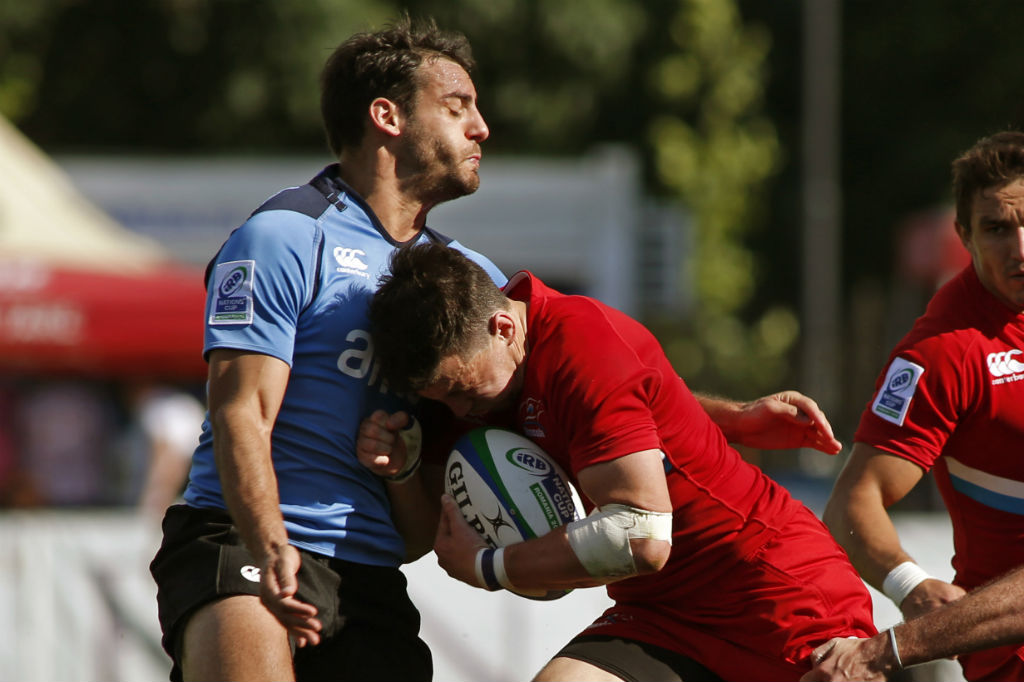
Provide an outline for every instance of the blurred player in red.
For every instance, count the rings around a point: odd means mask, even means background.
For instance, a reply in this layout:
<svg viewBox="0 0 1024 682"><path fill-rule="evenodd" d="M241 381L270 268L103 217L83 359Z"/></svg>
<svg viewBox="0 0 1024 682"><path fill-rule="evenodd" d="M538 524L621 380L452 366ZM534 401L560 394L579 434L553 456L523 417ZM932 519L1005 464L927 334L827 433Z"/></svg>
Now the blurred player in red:
<svg viewBox="0 0 1024 682"><path fill-rule="evenodd" d="M1024 438L1024 133L1003 132L981 140L952 164L957 232L973 262L935 294L925 313L892 352L887 367L879 377L875 395L863 413L849 461L841 472L825 512L825 520L865 580L892 598L909 621L1024 563L1024 461L1020 456ZM953 524L956 575L952 585L929 576L904 550L886 508L903 498L929 470L933 471ZM1024 647L1012 645L962 657L960 661L968 680L1024 680Z"/></svg>
<svg viewBox="0 0 1024 682"><path fill-rule="evenodd" d="M653 335L635 320L588 297L560 295L526 271L514 276L502 293L479 267L449 248L422 246L397 251L369 312L382 368L390 383L446 404L456 416L478 418L525 433L560 463L580 492L590 516L541 537L492 551L464 520L451 497L445 497L435 548L440 563L450 575L479 588L537 590L605 585L615 604L547 663L537 680L725 680L795 679L808 670L810 651L832 637L874 635L870 597L845 555L814 515L762 472L741 459L669 363Z"/></svg>

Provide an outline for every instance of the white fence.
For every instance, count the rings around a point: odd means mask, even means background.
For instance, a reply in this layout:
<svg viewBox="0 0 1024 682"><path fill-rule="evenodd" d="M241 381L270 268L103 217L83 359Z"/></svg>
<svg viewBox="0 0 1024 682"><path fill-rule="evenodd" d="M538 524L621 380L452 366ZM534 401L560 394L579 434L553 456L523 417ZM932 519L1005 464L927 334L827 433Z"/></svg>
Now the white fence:
<svg viewBox="0 0 1024 682"><path fill-rule="evenodd" d="M147 519L122 512L73 512L49 511L0 513L0 646L0 682L156 682L167 679L169 663L160 648L154 588L147 565L159 542L158 529ZM412 596L423 614L423 635L435 654L435 679L441 682L477 681L508 682L528 680L563 643L596 617L609 603L602 589L578 590L557 602L535 602L504 593L484 593L447 578L430 555L406 568ZM939 577L949 578L950 523L943 515L905 515L896 522L908 549L926 569ZM915 672L914 680L962 680L955 663L945 662ZM900 615L888 600L874 592L876 623L883 628L897 621Z"/></svg>

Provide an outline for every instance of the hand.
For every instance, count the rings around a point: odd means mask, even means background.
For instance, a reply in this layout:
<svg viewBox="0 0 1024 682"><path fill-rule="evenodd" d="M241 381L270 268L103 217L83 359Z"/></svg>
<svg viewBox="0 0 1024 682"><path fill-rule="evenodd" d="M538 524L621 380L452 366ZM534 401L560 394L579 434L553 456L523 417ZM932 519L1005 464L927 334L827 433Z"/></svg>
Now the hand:
<svg viewBox="0 0 1024 682"><path fill-rule="evenodd" d="M481 536L466 521L453 497L445 493L441 498L442 510L434 545L434 550L440 566L452 577L475 587L484 587L478 583L475 564L478 551L488 546Z"/></svg>
<svg viewBox="0 0 1024 682"><path fill-rule="evenodd" d="M383 476L393 476L402 470L406 462L407 454L404 440L397 434L409 423L410 416L402 410L389 415L385 410L377 410L360 423L356 444L356 451L359 461L376 475Z"/></svg>
<svg viewBox="0 0 1024 682"><path fill-rule="evenodd" d="M809 447L831 455L837 454L843 445L835 438L831 427L824 413L812 399L796 391L788 390L741 405L733 427L727 435L737 436L733 440L743 445L761 449L785 449Z"/></svg>
<svg viewBox="0 0 1024 682"><path fill-rule="evenodd" d="M900 606L904 619L908 621L934 610L945 604L959 599L965 595L966 591L961 587L947 583L941 580L931 578L923 581L906 596Z"/></svg>
<svg viewBox="0 0 1024 682"><path fill-rule="evenodd" d="M317 610L313 605L300 601L295 597L298 586L297 575L301 560L299 553L293 545L285 544L277 554L268 555L261 566L260 595L262 602L284 626L298 647L318 644L320 639L321 622L316 618Z"/></svg>
<svg viewBox="0 0 1024 682"><path fill-rule="evenodd" d="M894 661L890 662L886 660L886 646L885 634L868 639L844 638L835 638L815 649L809 658L814 668L800 677L800 682L884 682L886 678L886 670L893 667Z"/></svg>

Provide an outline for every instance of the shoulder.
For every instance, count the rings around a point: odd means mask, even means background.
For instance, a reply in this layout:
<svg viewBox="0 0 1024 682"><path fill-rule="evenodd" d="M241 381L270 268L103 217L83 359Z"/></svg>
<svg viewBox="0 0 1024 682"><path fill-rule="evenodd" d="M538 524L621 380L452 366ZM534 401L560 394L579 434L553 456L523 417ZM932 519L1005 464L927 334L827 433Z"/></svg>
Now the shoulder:
<svg viewBox="0 0 1024 682"><path fill-rule="evenodd" d="M262 213L276 211L290 212L316 220L332 207L343 208L340 196L345 189L337 175L337 164L325 168L307 183L282 189L262 203L252 214L250 218Z"/></svg>
<svg viewBox="0 0 1024 682"><path fill-rule="evenodd" d="M309 183L304 185L287 188L280 191L265 201L252 213L251 218L263 213L274 211L286 211L291 212L314 219L319 218L332 204L322 192Z"/></svg>
<svg viewBox="0 0 1024 682"><path fill-rule="evenodd" d="M486 256L479 252L467 247L457 240L430 228L424 228L424 237L435 242L459 251L478 264L487 272L498 287L504 287L508 279L501 269Z"/></svg>

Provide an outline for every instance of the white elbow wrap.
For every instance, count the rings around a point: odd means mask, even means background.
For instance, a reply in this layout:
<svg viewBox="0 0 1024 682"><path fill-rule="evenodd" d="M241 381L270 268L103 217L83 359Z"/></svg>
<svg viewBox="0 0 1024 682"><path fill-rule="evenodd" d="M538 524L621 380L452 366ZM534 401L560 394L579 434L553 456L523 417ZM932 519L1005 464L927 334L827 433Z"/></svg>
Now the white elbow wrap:
<svg viewBox="0 0 1024 682"><path fill-rule="evenodd" d="M619 504L609 504L595 509L585 518L574 521L566 526L570 545L580 562L592 577L623 577L633 575L637 572L629 540L634 539L650 539L668 541L671 545L672 535L672 513L654 512Z"/></svg>

